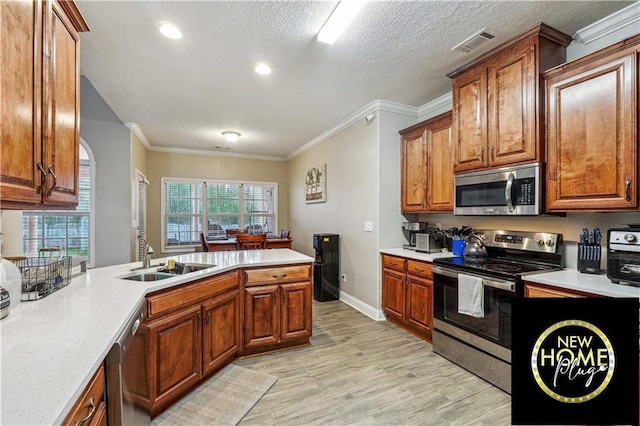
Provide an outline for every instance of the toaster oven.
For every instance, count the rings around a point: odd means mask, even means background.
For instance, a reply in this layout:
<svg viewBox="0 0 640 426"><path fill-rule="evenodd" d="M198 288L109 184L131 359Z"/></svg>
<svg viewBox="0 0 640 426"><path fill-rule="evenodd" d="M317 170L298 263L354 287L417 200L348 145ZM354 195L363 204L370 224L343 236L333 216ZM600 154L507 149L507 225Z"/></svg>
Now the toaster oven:
<svg viewBox="0 0 640 426"><path fill-rule="evenodd" d="M626 227L609 229L607 233L607 275L614 284L623 283L640 286L640 223Z"/></svg>
<svg viewBox="0 0 640 426"><path fill-rule="evenodd" d="M429 253L440 252L446 247L445 242L445 235L441 232L431 232L429 233L419 233L415 235L415 251L420 252Z"/></svg>

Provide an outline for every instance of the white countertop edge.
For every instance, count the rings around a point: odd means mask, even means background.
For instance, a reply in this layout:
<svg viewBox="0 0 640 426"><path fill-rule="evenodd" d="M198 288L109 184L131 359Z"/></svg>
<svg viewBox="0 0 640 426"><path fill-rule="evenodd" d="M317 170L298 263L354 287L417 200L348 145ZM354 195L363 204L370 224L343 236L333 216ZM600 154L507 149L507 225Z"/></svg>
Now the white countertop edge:
<svg viewBox="0 0 640 426"><path fill-rule="evenodd" d="M137 262L88 270L86 274L73 278L69 285L44 298L36 301L22 302L0 322L2 373L0 391L0 417L2 424L60 424L68 414L72 407L103 361L138 305L149 293L237 269L251 267L312 263L313 258L289 249L270 249L264 250L193 253L157 259L153 259L152 264L165 263L170 258L186 263L215 264L215 267L154 282L140 282L123 280L117 277L132 274L131 269L141 265ZM78 340L87 337L89 320L105 326L97 339L81 347L90 346L85 353L77 354L81 359L70 360L64 358L64 342L40 346L38 339L47 340L49 334L63 334L64 338ZM87 317L88 313L76 308L80 302L113 304L113 309L103 309L101 318ZM58 368L56 374L49 378L42 366L37 363L44 359L69 363ZM65 333L55 327L55 318L61 318L62 323L79 323L84 329L75 334L69 330ZM34 357L39 369L29 374L23 374L32 363ZM27 328L30 322L40 324L44 321L48 327L33 329ZM67 378L64 373L77 371L69 381L61 380L60 374Z"/></svg>
<svg viewBox="0 0 640 426"><path fill-rule="evenodd" d="M570 290L574 290L592 294L610 297L627 297L640 299L640 287L622 284L615 284L604 274L587 274L578 272L577 269L568 268L559 271L527 275L523 277L523 280ZM454 256L449 252L437 253L421 253L401 248L390 248L386 249L379 249L380 253L413 259L432 262L435 258L450 257Z"/></svg>

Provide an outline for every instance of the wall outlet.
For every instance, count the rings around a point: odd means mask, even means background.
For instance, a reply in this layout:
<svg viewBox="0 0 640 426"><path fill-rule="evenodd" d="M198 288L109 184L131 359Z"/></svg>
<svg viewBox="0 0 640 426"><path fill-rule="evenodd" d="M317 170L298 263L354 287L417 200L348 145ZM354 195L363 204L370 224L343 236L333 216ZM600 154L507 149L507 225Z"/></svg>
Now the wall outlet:
<svg viewBox="0 0 640 426"><path fill-rule="evenodd" d="M373 222L369 221L365 221L364 224L364 231L367 232L373 232Z"/></svg>
<svg viewBox="0 0 640 426"><path fill-rule="evenodd" d="M341 274L340 276L340 280L341 282L345 282L347 281L346 274Z"/></svg>
<svg viewBox="0 0 640 426"><path fill-rule="evenodd" d="M440 223L435 223L435 228L438 229L442 230L442 224Z"/></svg>

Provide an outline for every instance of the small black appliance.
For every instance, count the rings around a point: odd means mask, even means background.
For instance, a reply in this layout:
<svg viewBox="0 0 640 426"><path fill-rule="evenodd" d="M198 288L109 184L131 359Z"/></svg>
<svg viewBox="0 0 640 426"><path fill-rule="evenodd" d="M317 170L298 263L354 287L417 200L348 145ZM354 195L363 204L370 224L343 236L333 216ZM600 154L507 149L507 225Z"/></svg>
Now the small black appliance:
<svg viewBox="0 0 640 426"><path fill-rule="evenodd" d="M640 286L640 224L632 224L627 227L613 228L609 229L607 233L607 277L615 284L619 283Z"/></svg>
<svg viewBox="0 0 640 426"><path fill-rule="evenodd" d="M339 235L328 233L313 234L313 246L315 250L315 261L313 267L314 278L313 289L313 295L315 300L320 302L338 300L340 291L339 286Z"/></svg>

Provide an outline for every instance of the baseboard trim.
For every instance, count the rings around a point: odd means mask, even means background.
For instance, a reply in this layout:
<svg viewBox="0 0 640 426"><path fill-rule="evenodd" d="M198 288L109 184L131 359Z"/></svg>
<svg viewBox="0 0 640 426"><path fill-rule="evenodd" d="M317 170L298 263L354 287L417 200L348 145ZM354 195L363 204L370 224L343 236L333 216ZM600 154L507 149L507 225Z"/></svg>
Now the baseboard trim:
<svg viewBox="0 0 640 426"><path fill-rule="evenodd" d="M380 321L387 320L382 310L373 307L367 304L343 291L340 291L340 301L348 305L369 317L376 321Z"/></svg>

